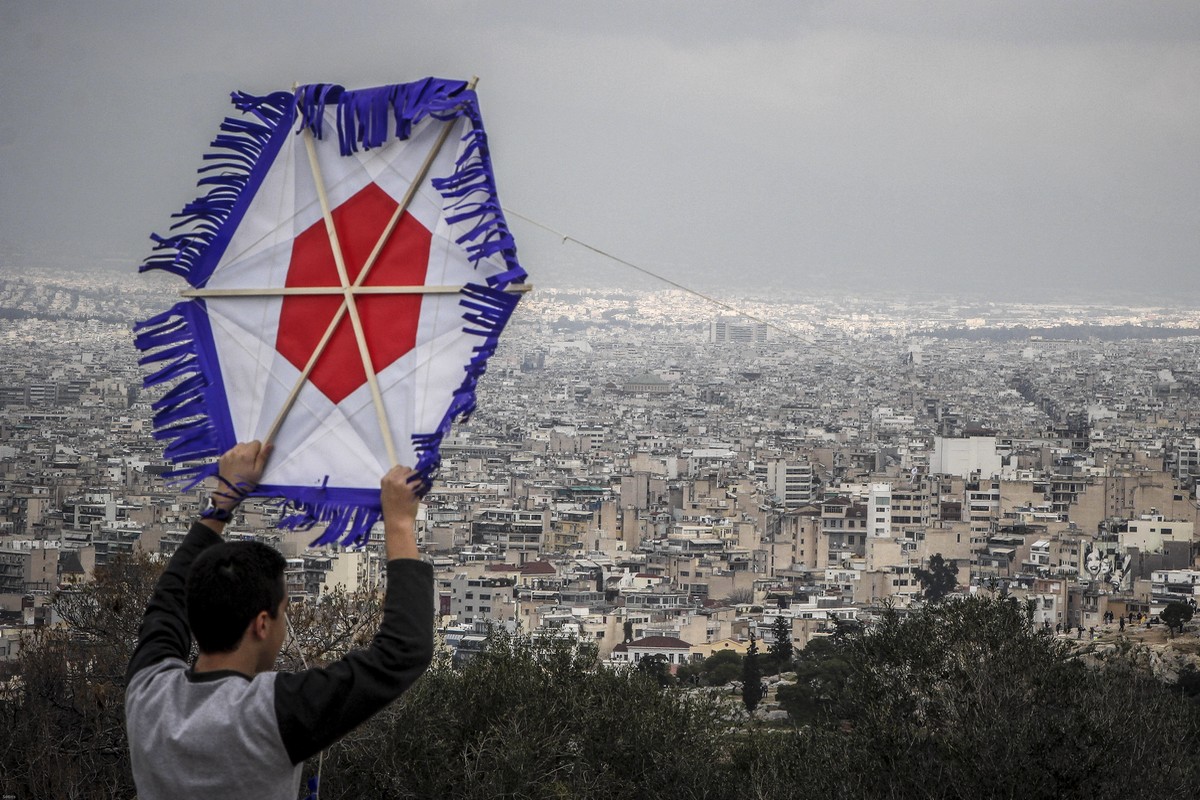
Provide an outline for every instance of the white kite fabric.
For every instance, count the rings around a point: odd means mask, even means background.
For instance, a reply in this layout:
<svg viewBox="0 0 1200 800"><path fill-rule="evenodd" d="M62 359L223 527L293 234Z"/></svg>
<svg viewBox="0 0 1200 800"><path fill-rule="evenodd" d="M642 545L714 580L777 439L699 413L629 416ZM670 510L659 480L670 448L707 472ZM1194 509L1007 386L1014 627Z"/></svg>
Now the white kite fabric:
<svg viewBox="0 0 1200 800"><path fill-rule="evenodd" d="M326 524L318 543L361 544L379 517L379 478L395 463L414 465L427 489L440 461L439 445L453 422L473 412L476 385L513 310L525 279L497 195L476 93L463 81L433 79L355 91L320 83L266 96L232 95L243 117L226 119L201 172L205 195L182 210L173 237L155 237L156 251L140 268L172 271L188 281L182 303L135 327L143 363L157 366L144 385L169 387L155 403L155 436L166 441L165 458L183 467L172 474L197 481L216 472L211 459L239 441L271 440L276 450L254 495L281 498L292 508L281 524L290 528Z"/></svg>

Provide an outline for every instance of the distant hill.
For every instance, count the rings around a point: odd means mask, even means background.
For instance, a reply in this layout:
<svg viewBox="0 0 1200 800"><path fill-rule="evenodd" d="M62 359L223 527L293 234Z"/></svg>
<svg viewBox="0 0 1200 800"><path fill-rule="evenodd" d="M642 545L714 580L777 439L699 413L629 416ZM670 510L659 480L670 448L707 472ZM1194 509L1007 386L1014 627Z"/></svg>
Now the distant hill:
<svg viewBox="0 0 1200 800"><path fill-rule="evenodd" d="M1077 340L1082 341L1094 338L1106 341L1127 340L1132 339L1143 340L1200 336L1200 328L1178 328L1152 327L1126 324L1113 326L1103 325L1066 325L1051 327L1026 327L1022 326L998 328L949 328L924 334L936 338L959 339L1006 342L1019 341L1037 337L1048 340Z"/></svg>

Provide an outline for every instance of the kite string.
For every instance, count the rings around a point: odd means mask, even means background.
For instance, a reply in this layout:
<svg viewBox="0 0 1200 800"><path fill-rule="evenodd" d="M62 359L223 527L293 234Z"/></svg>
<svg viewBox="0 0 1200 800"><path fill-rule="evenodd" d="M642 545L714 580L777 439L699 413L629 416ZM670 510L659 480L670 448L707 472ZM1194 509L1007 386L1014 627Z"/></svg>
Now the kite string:
<svg viewBox="0 0 1200 800"><path fill-rule="evenodd" d="M874 372L879 367L869 365L808 337L793 328L787 327L733 305L620 257L593 245L561 232L510 208L505 208L505 214L519 218L560 238L563 244L571 242L602 257L616 262L739 316L762 324L791 338L799 340L813 348L824 352L840 362L857 366L866 373Z"/></svg>
<svg viewBox="0 0 1200 800"><path fill-rule="evenodd" d="M607 251L559 231L512 209L505 209L506 214L519 218L560 238L563 244L571 242L583 248L701 299L738 316L763 324L790 337L797 338L805 343L834 355L842 356L831 349L805 336L792 328L781 325L769 319L759 316L627 260Z"/></svg>
<svg viewBox="0 0 1200 800"><path fill-rule="evenodd" d="M318 763L315 776L309 782L307 786L309 793L304 800L318 800L325 750L321 749L318 756ZM293 627L290 616L285 612L285 616L289 638L299 656L304 670L308 670L308 663L302 647Z"/></svg>

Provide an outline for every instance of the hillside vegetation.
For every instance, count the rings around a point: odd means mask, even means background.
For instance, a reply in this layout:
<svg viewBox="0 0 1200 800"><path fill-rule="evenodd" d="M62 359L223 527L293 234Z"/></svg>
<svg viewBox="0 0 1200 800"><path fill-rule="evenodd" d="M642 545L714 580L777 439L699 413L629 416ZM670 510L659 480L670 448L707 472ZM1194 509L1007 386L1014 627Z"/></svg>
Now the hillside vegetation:
<svg viewBox="0 0 1200 800"><path fill-rule="evenodd" d="M495 635L487 651L461 666L441 658L405 697L330 750L323 761L321 798L689 798L712 797L789 798L1179 798L1196 796L1200 781L1200 683L1190 674L1169 685L1138 664L1136 647L1082 656L1068 643L1034 630L1025 611L1011 600L969 599L930 606L905 618L893 613L868 630L846 632L795 654L796 683L778 691L790 720L772 726L745 714L723 691L663 686L652 670L611 671L597 665L592 650L572 643ZM136 558L98 571L95 583L57 599L66 626L31 637L17 660L9 662L0 707L0 792L24 799L134 797L122 727L122 672L156 567ZM327 659L370 634L376 607L366 599L337 595L321 609L293 609L309 661ZM293 645L286 655L292 665L300 656Z"/></svg>

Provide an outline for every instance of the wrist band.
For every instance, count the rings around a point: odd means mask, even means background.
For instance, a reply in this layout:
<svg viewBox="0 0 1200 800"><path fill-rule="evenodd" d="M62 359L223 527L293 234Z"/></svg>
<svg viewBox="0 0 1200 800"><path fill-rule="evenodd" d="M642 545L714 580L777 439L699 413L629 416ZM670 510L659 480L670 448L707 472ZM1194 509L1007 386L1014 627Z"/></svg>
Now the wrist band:
<svg viewBox="0 0 1200 800"><path fill-rule="evenodd" d="M210 494L208 506L201 513L201 518L227 523L232 520L234 510L257 486L249 483L233 483L216 472L215 476L218 482L228 489L228 492L215 490ZM217 505L215 501L217 497L233 502L233 508L223 508Z"/></svg>
<svg viewBox="0 0 1200 800"><path fill-rule="evenodd" d="M212 497L210 496L208 506L202 511L200 515L202 519L211 519L219 522L226 523L230 522L233 517L233 510L222 508L216 505Z"/></svg>
<svg viewBox="0 0 1200 800"><path fill-rule="evenodd" d="M218 491L214 491L214 494L223 498L233 500L238 503L245 499L257 486L250 483L240 483L236 484L231 482L218 473L215 476L219 482L225 486L233 494L228 494Z"/></svg>

